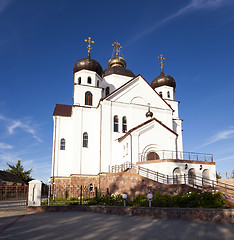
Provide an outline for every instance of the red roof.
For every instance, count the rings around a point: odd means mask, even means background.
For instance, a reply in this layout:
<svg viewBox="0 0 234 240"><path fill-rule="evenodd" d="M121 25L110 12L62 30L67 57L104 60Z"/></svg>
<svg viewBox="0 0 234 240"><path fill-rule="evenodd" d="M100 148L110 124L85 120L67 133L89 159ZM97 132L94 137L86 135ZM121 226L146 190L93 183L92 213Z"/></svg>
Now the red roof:
<svg viewBox="0 0 234 240"><path fill-rule="evenodd" d="M71 117L72 111L72 105L66 105L60 104L56 104L54 111L53 116L60 116Z"/></svg>

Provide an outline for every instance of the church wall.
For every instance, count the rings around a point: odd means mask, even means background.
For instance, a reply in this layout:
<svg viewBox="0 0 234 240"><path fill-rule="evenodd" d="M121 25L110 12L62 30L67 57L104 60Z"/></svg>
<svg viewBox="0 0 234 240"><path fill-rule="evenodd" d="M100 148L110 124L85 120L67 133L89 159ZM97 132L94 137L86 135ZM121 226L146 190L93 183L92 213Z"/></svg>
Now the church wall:
<svg viewBox="0 0 234 240"><path fill-rule="evenodd" d="M71 121L72 121L70 117L66 117L56 116L54 119L56 126L56 131L55 152L55 165L54 172L55 176L69 176L71 171L72 161L72 134ZM60 143L62 138L64 138L66 142L65 145L65 150L60 150Z"/></svg>
<svg viewBox="0 0 234 240"><path fill-rule="evenodd" d="M100 166L99 168L100 160L100 114L99 109L89 108L83 108L81 114L82 114L81 133L82 139L80 140L81 142L81 166L80 164L81 171L80 169L81 174L98 174L99 172ZM87 132L88 134L88 147L83 147L83 133L84 133Z"/></svg>
<svg viewBox="0 0 234 240"><path fill-rule="evenodd" d="M124 76L122 75L113 74L109 75L103 78L102 85L100 85L104 88L108 87L109 85L110 89L110 92L112 92L127 82L133 78L131 77Z"/></svg>

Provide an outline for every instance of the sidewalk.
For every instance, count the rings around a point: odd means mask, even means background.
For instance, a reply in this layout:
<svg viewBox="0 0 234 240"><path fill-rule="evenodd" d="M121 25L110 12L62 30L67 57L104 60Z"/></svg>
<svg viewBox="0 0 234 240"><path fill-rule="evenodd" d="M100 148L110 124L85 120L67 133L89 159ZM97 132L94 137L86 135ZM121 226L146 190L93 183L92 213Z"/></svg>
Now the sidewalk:
<svg viewBox="0 0 234 240"><path fill-rule="evenodd" d="M223 240L234 240L234 224L206 223L176 220L149 218L130 216L124 216L84 212L70 212L50 212L27 214L22 217L23 212L9 213L4 213L0 212L0 229L5 227L5 229L0 235L0 239L24 240L31 239L59 239L63 240L82 239L93 239L97 240L102 239L124 239L128 240L143 239L158 239L169 240L174 239L183 240L198 240L202 239L207 240L212 239ZM5 226L10 223L13 223L8 227Z"/></svg>

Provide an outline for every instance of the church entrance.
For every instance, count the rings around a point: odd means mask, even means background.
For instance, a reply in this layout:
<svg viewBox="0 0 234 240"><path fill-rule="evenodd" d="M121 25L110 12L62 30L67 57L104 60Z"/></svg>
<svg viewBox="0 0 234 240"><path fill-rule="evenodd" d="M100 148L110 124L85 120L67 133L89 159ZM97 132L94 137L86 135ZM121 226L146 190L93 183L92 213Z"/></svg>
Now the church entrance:
<svg viewBox="0 0 234 240"><path fill-rule="evenodd" d="M195 175L195 170L196 169L192 168L188 171L188 183L194 185L195 183L196 173Z"/></svg>
<svg viewBox="0 0 234 240"><path fill-rule="evenodd" d="M147 159L146 160L148 161L153 160L157 160L161 158L159 156L156 152L152 151L147 154Z"/></svg>

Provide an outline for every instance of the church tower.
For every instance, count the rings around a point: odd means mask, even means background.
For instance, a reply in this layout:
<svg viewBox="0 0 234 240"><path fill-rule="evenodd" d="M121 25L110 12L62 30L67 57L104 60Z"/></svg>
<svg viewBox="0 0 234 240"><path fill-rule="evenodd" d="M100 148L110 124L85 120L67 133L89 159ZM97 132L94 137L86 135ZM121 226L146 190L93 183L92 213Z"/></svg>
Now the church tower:
<svg viewBox="0 0 234 240"><path fill-rule="evenodd" d="M88 57L78 60L75 64L73 68L74 80L74 94L73 92L74 105L80 106L97 107L99 101L102 97L102 90L101 86L103 71L102 66L95 60L90 57L91 43L95 43L92 41L90 37L84 41L88 42Z"/></svg>

